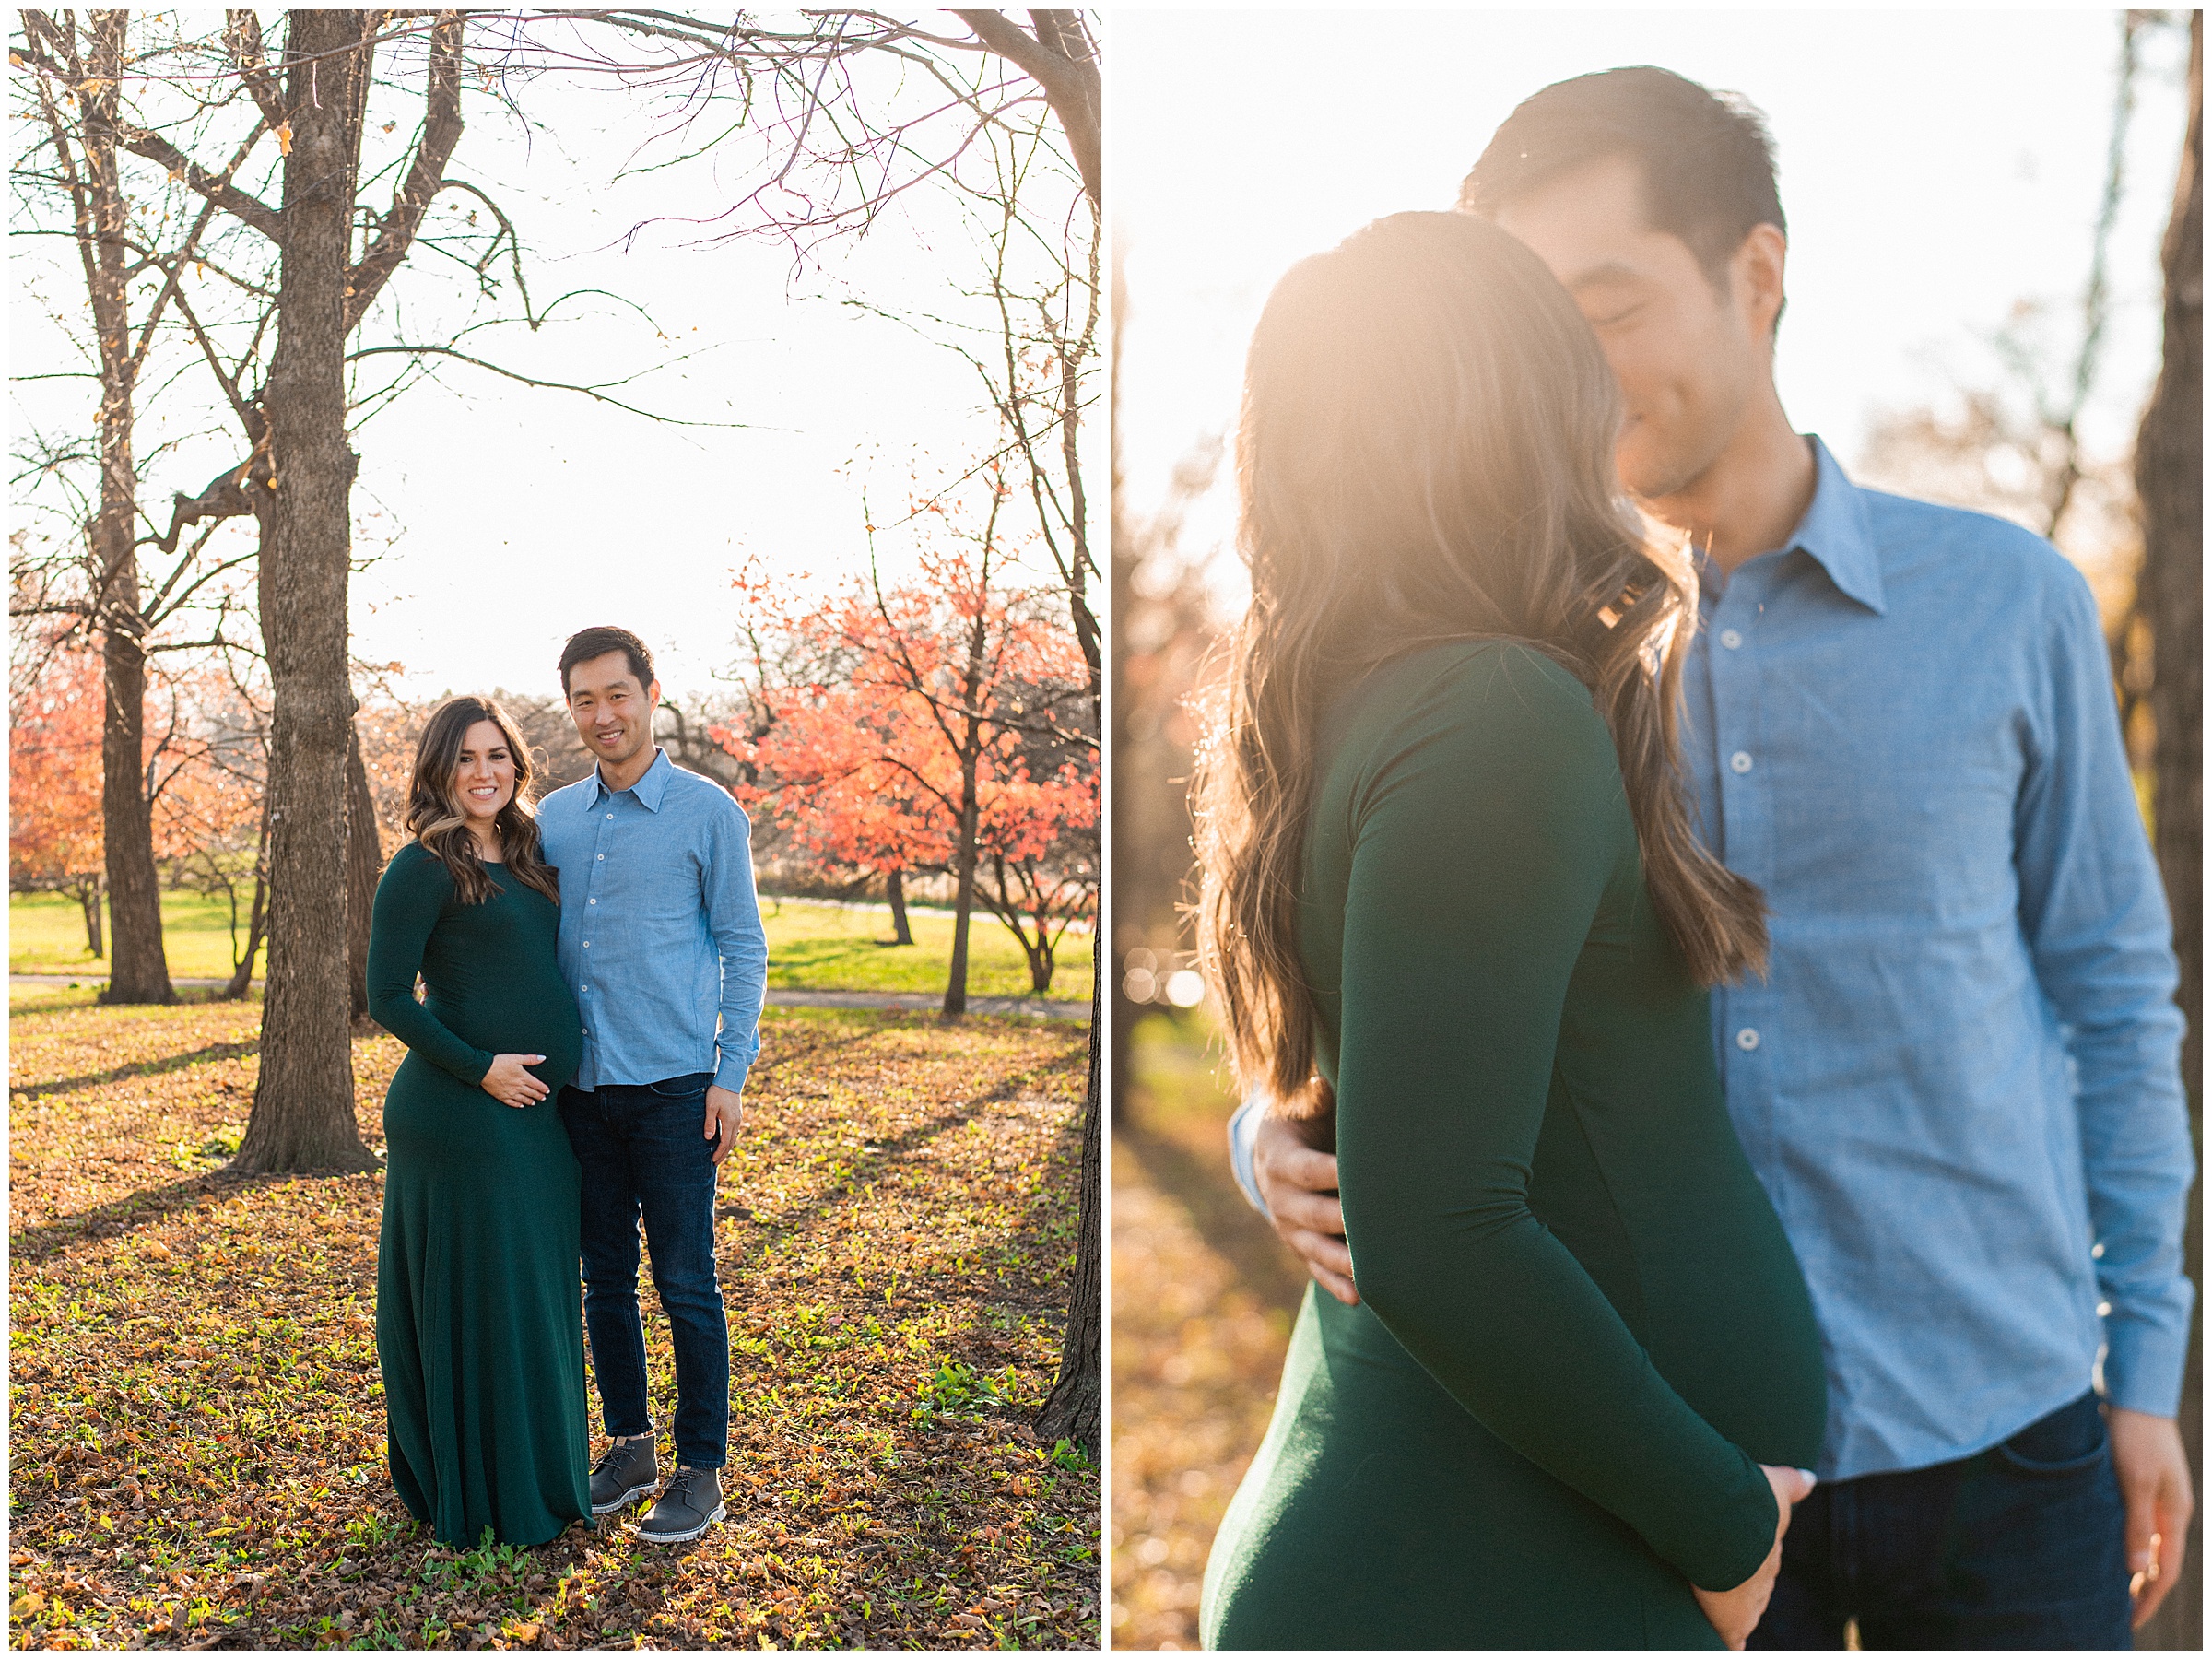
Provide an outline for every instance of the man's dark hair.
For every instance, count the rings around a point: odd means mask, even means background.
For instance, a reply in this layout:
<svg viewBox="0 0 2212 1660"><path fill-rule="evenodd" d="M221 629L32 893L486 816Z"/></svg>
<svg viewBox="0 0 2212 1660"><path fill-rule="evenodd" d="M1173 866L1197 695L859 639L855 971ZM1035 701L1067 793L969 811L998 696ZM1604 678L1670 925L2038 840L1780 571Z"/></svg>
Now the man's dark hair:
<svg viewBox="0 0 2212 1660"><path fill-rule="evenodd" d="M1493 218L1507 203L1582 165L1613 156L1630 156L1640 167L1647 224L1683 241L1697 258L1716 289L1725 293L1727 263L1755 226L1770 223L1787 233L1777 189L1772 141L1761 112L1737 93L1717 93L1663 68L1638 65L1586 75L1550 85L1524 100L1499 128L1461 186L1459 206L1484 218Z"/></svg>
<svg viewBox="0 0 2212 1660"><path fill-rule="evenodd" d="M624 653L629 665L642 689L653 681L653 664L651 651L639 637L628 630L608 626L587 628L571 636L561 653L559 666L564 697L568 696L571 671L576 665L618 651Z"/></svg>

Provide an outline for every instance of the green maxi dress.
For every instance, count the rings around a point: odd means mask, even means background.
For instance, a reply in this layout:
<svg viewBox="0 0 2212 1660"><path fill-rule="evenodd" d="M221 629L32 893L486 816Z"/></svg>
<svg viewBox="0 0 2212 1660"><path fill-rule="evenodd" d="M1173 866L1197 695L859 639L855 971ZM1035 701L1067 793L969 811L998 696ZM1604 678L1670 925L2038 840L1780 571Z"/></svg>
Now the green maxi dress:
<svg viewBox="0 0 2212 1660"><path fill-rule="evenodd" d="M1653 911L1610 732L1585 689L1554 661L1522 644L1488 641L1427 648L1385 664L1349 694L1324 734L1325 771L1307 834L1300 940L1320 1020L1319 1068L1336 1089L1340 1191L1361 1306L1309 1292L1294 1330L1271 1427L1222 1524L1207 1569L1202 1622L1209 1647L1720 1647L1690 1589L1734 1587L1758 1570L1771 1546L1777 1509L1759 1463L1811 1467L1822 1442L1826 1384L1819 1340L1797 1262L1725 1116L1706 999Z"/></svg>
<svg viewBox="0 0 2212 1660"><path fill-rule="evenodd" d="M388 1454L394 1486L409 1512L448 1544L473 1548L488 1525L500 1543L545 1543L590 1512L579 1237L579 1171L555 1101L581 1061L582 1018L556 962L557 905L492 865L493 897L464 906L441 859L413 842L395 854L376 892L367 975L371 1013L409 1048L385 1099L387 1160L378 1277L377 1339L388 1409ZM534 1071L552 1092L530 1108L509 1108L478 1087L497 1053L545 1054ZM429 989L419 1004L413 995L418 971Z"/></svg>

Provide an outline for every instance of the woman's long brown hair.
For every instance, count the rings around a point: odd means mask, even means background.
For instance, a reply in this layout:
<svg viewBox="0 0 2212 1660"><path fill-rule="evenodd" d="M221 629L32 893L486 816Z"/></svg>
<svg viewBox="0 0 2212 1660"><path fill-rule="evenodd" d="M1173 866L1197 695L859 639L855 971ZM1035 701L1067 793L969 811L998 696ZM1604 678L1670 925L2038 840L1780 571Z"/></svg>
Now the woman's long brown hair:
<svg viewBox="0 0 2212 1660"><path fill-rule="evenodd" d="M480 903L492 896L493 885L468 825L457 778L460 757L467 733L477 723L489 722L499 728L514 761L515 792L494 821L509 874L559 903L558 871L545 863L539 831L530 806L536 773L528 747L513 720L495 700L464 695L447 701L432 713L419 739L411 779L405 824L421 844L445 864L461 903Z"/></svg>
<svg viewBox="0 0 2212 1660"><path fill-rule="evenodd" d="M1648 533L1618 487L1613 454L1622 412L1618 388L1587 323L1537 257L1491 223L1463 214L1407 213L1381 220L1288 272L1273 291L1250 345L1237 449L1241 552L1252 572L1252 604L1233 639L1227 694L1199 759L1200 960L1221 1006L1240 1077L1268 1088L1292 1114L1313 1109L1314 1014L1296 935L1307 820L1319 783L1319 722L1335 697L1387 658L1441 642L1507 638L1544 651L1588 686L1615 741L1653 906L1697 978L1708 985L1764 969L1767 945L1762 895L1696 841L1681 775L1677 726L1682 661L1696 616L1694 576L1684 553Z"/></svg>

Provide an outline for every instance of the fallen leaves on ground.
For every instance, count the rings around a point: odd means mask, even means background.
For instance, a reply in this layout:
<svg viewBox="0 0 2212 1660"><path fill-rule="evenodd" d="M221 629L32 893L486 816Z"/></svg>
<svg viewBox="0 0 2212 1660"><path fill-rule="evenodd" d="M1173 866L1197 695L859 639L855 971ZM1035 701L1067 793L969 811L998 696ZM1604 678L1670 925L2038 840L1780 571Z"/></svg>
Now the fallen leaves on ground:
<svg viewBox="0 0 2212 1660"><path fill-rule="evenodd" d="M1080 1027L1014 1020L771 1010L747 1098L748 1131L722 1176L719 1237L733 1347L727 1523L675 1551L581 1524L537 1549L441 1548L410 1520L389 1485L372 1317L381 1175L238 1179L222 1169L247 1121L257 1063L259 1006L210 1003L151 1009L91 1007L85 993L18 998L11 1021L11 1639L16 1647L972 1647L1098 1645L1099 1480L1084 1459L1036 1442L1026 1424L1053 1379L1074 1251L1085 1037ZM356 1038L357 1107L365 1140L381 1147L381 1096L402 1050L382 1033ZM666 1326L644 1292L655 1419L675 1405Z"/></svg>

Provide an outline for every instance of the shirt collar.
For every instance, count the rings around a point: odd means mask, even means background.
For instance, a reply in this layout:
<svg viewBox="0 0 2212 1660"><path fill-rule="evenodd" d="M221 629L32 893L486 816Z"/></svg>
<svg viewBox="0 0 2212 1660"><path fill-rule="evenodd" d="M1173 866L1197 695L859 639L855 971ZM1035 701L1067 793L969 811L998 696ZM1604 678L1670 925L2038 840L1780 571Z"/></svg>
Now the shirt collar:
<svg viewBox="0 0 2212 1660"><path fill-rule="evenodd" d="M659 811L673 769L665 749L656 746L654 759L643 775L627 791L642 806L654 813ZM608 795L619 793L609 788L598 769L595 765L591 775L595 787L592 799L594 804Z"/></svg>
<svg viewBox="0 0 2212 1660"><path fill-rule="evenodd" d="M1837 589L1877 615L1887 612L1877 552L1872 536L1863 496L1818 438L1808 435L1817 466L1816 492L1806 512L1784 548L1803 551L1822 567Z"/></svg>

